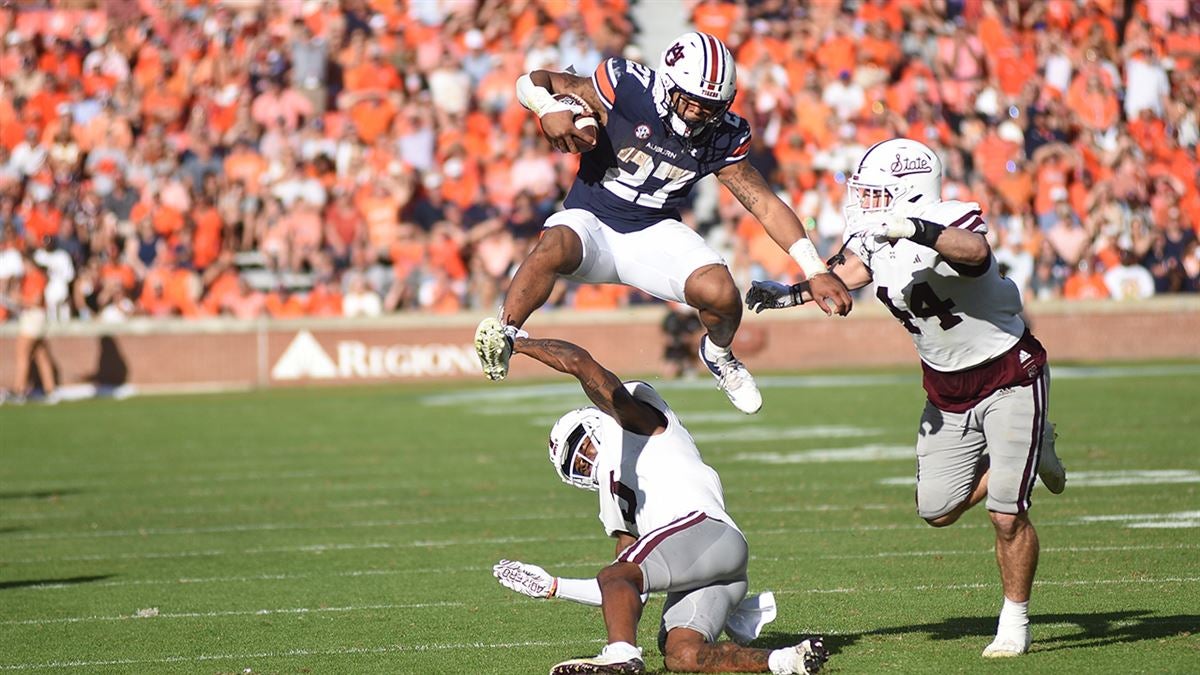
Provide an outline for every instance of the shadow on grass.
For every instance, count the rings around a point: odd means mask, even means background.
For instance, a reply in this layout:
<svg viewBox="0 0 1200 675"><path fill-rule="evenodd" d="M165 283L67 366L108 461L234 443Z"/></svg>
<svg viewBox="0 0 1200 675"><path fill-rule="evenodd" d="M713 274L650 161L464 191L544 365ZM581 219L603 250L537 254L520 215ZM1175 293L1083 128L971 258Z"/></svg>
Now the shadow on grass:
<svg viewBox="0 0 1200 675"><path fill-rule="evenodd" d="M113 575L91 575L89 576L81 576L53 579L33 579L6 581L0 582L0 590L23 588L65 586L89 583L104 580L109 578Z"/></svg>
<svg viewBox="0 0 1200 675"><path fill-rule="evenodd" d="M1160 639L1200 632L1200 614L1180 615L1157 615L1151 610L1127 610L1101 613L1037 614L1032 620L1035 653ZM903 626L886 627L864 632L832 635L825 638L825 645L832 655L842 651L868 636L925 634L932 640L955 640L967 637L978 637L985 641L995 635L996 616L981 617L955 617L936 622ZM753 643L755 647L776 648L792 645L812 636L804 634L766 633ZM1056 637L1038 637L1047 631L1047 626L1074 626L1077 631Z"/></svg>
<svg viewBox="0 0 1200 675"><path fill-rule="evenodd" d="M47 490L15 491L0 491L0 500L37 499L53 499L59 497L78 494L83 491L78 488L63 488L65 489Z"/></svg>
<svg viewBox="0 0 1200 675"><path fill-rule="evenodd" d="M1039 640L1034 636L1038 651L1053 651L1063 649L1072 649L1166 638L1194 633L1200 630L1200 614L1156 616L1151 610L1131 610L1129 611L1090 614L1071 614L1039 615L1034 622L1035 631L1038 624L1070 623L1079 629L1073 634Z"/></svg>

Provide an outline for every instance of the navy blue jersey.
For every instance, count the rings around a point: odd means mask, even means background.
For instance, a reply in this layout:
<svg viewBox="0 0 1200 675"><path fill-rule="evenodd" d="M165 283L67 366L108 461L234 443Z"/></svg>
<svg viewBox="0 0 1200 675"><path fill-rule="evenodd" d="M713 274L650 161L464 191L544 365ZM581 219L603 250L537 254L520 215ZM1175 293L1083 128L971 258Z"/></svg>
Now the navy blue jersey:
<svg viewBox="0 0 1200 675"><path fill-rule="evenodd" d="M664 219L680 219L679 208L699 179L724 167L745 159L749 150L751 134L748 121L730 112L694 147L670 131L665 119L666 109L654 96L656 73L637 62L614 58L601 63L593 76L593 84L608 113L607 123L600 128L596 148L582 155L577 177L564 203L564 207L588 210L619 233L642 230Z"/></svg>

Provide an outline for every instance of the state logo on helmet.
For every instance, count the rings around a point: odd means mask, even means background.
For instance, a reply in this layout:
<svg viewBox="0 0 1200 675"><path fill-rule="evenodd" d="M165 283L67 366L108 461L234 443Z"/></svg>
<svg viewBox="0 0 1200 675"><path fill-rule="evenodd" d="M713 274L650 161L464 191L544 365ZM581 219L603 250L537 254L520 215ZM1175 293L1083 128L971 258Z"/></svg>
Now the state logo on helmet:
<svg viewBox="0 0 1200 675"><path fill-rule="evenodd" d="M855 172L847 182L847 201L845 212L847 223L857 223L865 214L877 214L890 212L898 201L903 200L913 205L922 205L938 201L941 197L942 163L934 151L922 143L906 138L897 138L874 144L862 157Z"/></svg>
<svg viewBox="0 0 1200 675"><path fill-rule="evenodd" d="M706 33L690 32L678 37L662 54L657 72L658 78L656 96L660 110L665 116L672 131L678 135L688 139L697 139L717 125L732 103L736 94L736 70L734 60L728 49L720 40Z"/></svg>
<svg viewBox="0 0 1200 675"><path fill-rule="evenodd" d="M595 467L601 444L599 438L603 412L594 407L587 407L568 411L552 427L549 438L549 459L563 482L579 488L594 491L598 490L599 482ZM586 451L585 441L590 439L594 451L589 455Z"/></svg>

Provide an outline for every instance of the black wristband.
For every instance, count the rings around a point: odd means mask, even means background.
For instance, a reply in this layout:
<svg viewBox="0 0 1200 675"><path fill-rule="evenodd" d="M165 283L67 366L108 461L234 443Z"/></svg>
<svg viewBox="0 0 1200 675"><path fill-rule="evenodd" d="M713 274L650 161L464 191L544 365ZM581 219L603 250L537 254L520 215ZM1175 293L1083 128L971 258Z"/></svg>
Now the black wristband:
<svg viewBox="0 0 1200 675"><path fill-rule="evenodd" d="M794 305L802 305L804 302L803 294L804 286L807 282L799 282L789 287Z"/></svg>
<svg viewBox="0 0 1200 675"><path fill-rule="evenodd" d="M914 223L916 230L914 234L908 238L914 242L930 248L934 248L937 241L946 228L942 225L934 222L914 218L910 220Z"/></svg>

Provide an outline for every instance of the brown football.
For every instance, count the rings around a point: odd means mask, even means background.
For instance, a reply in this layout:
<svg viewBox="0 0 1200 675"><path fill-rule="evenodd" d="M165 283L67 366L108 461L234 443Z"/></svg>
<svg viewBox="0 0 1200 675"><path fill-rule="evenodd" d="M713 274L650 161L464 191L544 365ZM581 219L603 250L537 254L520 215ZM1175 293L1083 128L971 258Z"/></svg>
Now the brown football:
<svg viewBox="0 0 1200 675"><path fill-rule="evenodd" d="M554 95L556 100L567 104L578 110L573 118L579 132L589 140L590 146L585 151L594 148L598 140L599 125L596 114L589 104L581 98L573 94L567 93Z"/></svg>

